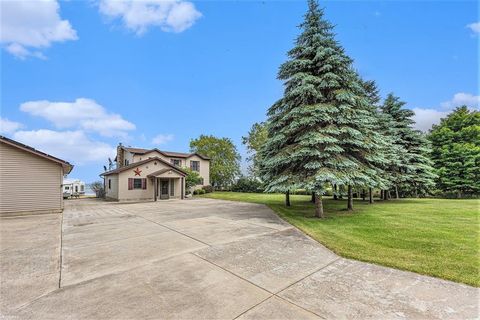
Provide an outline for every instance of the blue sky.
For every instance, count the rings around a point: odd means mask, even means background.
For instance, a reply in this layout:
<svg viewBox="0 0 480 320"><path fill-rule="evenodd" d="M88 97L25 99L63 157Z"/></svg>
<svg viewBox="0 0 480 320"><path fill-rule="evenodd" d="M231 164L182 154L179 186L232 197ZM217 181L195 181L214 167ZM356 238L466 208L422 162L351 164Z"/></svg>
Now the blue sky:
<svg viewBox="0 0 480 320"><path fill-rule="evenodd" d="M140 7L128 0L116 4L106 0L38 3L29 1L25 7L14 1L2 2L1 103L1 130L3 134L65 159L76 165L70 177L92 182L97 179L118 141L128 145L177 151L188 151L190 139L206 134L232 138L245 159L245 151L240 138L246 134L252 123L264 120L266 109L282 95L282 83L276 79L277 72L299 31L297 27L306 9L304 1L217 1L157 3L153 0L144 1ZM478 4L474 1L397 1L392 2L362 1L322 1L327 18L336 25L337 38L355 61L355 67L364 78L376 80L383 96L392 91L403 99L417 114L418 128L424 130L457 105L467 103L476 108L479 104L478 59L479 31Z"/></svg>

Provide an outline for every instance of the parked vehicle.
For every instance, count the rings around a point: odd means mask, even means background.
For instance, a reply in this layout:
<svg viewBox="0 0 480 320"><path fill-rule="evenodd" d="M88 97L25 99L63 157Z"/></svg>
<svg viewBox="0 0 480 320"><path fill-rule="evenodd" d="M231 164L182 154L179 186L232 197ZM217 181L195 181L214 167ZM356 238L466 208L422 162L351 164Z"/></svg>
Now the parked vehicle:
<svg viewBox="0 0 480 320"><path fill-rule="evenodd" d="M78 179L64 179L64 182L62 186L63 192L63 198L66 199L72 197L80 197L80 196L85 194L85 182L82 181Z"/></svg>

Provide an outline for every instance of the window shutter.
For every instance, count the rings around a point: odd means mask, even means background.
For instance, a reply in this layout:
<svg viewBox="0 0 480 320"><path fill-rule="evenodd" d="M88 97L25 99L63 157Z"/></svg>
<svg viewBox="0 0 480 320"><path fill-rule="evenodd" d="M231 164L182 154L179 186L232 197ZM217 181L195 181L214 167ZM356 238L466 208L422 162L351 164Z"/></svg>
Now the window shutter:
<svg viewBox="0 0 480 320"><path fill-rule="evenodd" d="M128 190L132 190L133 188L133 178L128 178Z"/></svg>
<svg viewBox="0 0 480 320"><path fill-rule="evenodd" d="M146 190L147 188L147 182L146 184L147 181L146 180L148 179L144 178L142 180L142 189Z"/></svg>

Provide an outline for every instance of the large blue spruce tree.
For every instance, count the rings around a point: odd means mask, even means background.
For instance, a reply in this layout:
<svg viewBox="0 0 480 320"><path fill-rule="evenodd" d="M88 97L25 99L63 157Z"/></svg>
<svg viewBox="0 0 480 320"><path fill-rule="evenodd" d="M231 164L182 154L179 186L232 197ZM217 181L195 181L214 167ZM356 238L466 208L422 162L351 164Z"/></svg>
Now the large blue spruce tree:
<svg viewBox="0 0 480 320"><path fill-rule="evenodd" d="M375 164L383 161L378 142L381 138L375 130L377 121L366 93L358 76L352 68L352 60L345 54L344 50L335 39L332 25L324 19L323 11L315 0L310 0L304 22L299 27L303 30L296 41L294 48L288 52L289 60L281 65L278 76L285 84L284 96L268 109L268 138L261 152L262 163L261 170L267 191L285 192L297 188L304 188L314 193L315 203L315 216L324 218L322 199L326 186L333 184L351 186L374 186L377 182Z"/></svg>
<svg viewBox="0 0 480 320"><path fill-rule="evenodd" d="M382 113L388 124L393 139L392 144L397 148L397 162L391 164L390 168L387 170L393 183L395 197L399 198L401 190L405 194L416 195L419 193L425 193L434 186L434 180L436 176L433 172L432 162L429 158L430 147L427 139L420 131L413 129L414 119L413 121L414 111L404 108L406 103L402 101L391 92L387 96L381 108Z"/></svg>

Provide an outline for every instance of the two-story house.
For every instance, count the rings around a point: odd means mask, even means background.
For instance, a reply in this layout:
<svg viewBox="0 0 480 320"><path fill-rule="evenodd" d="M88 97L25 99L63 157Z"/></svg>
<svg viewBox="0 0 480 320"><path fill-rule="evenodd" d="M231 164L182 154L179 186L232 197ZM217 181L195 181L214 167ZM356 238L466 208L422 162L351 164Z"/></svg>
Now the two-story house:
<svg viewBox="0 0 480 320"><path fill-rule="evenodd" d="M194 188L199 188L210 184L209 178L210 160L208 157L195 153L184 153L164 151L157 149L148 149L125 147L120 143L117 148L117 155L115 159L117 165L116 169L102 173L101 175L104 179L104 185L107 199L121 201L137 201L166 199L175 198L184 199L186 193L185 184L186 173L183 168L189 168L198 172L202 179L202 183Z"/></svg>

